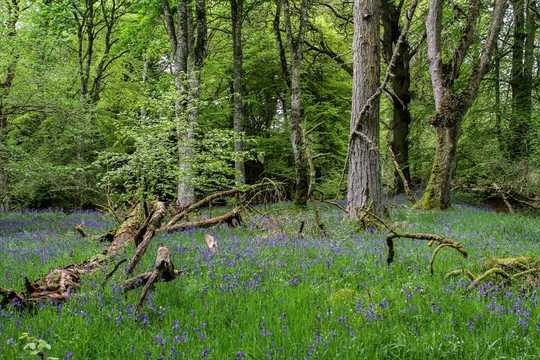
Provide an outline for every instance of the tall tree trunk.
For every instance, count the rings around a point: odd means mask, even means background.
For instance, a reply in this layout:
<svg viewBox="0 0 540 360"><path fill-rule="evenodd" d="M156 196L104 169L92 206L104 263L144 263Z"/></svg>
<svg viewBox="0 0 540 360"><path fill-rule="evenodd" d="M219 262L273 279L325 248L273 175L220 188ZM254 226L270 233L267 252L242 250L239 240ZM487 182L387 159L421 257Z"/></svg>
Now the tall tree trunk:
<svg viewBox="0 0 540 360"><path fill-rule="evenodd" d="M357 218L363 210L369 209L378 214L383 212L379 146L379 97L369 100L378 90L380 83L380 58L379 29L381 6L379 0L354 0L354 34L352 47L353 55L352 109L351 118L351 144L349 150L349 158L347 206L349 218ZM356 135L356 129L360 131L360 136ZM366 111L361 110L367 106Z"/></svg>
<svg viewBox="0 0 540 360"><path fill-rule="evenodd" d="M7 55L11 57L8 61L7 71L5 75L1 74L0 81L0 144L3 144L8 126L8 116L6 112L6 102L11 92L16 73L16 69L18 62L18 54L16 49L12 49L12 53ZM14 42L17 34L17 26L20 16L20 6L18 0L6 1L7 14L6 21L6 37ZM8 176L6 168L7 154L0 153L0 212L8 210L9 207Z"/></svg>
<svg viewBox="0 0 540 360"><path fill-rule="evenodd" d="M302 4L300 10L299 26L297 36L294 36L291 21L291 12L289 0L284 0L284 9L285 25L288 44L291 55L290 83L291 105L291 140L294 158L296 175L294 201L296 205L303 206L307 204L309 193L309 169L306 156L302 125L301 86L301 68L306 21L309 4L309 0L302 0Z"/></svg>
<svg viewBox="0 0 540 360"><path fill-rule="evenodd" d="M512 52L511 88L512 90L512 111L509 126L510 134L510 138L508 146L508 155L511 160L519 160L527 157L529 150L530 127L532 107L532 74L534 58L533 52L536 29L535 13L536 5L535 0L512 0L514 23L514 28Z"/></svg>
<svg viewBox="0 0 540 360"><path fill-rule="evenodd" d="M196 0L194 11L189 0L178 0L177 17L175 17L167 0L162 0L161 5L165 26L171 47L173 58L172 66L175 77L176 94L175 106L177 138L178 164L180 172L177 185L177 204L178 208L184 208L194 201L195 195L193 180L192 161L194 153L193 145L194 135L198 121L201 74L204 60L206 56L207 36L206 0Z"/></svg>
<svg viewBox="0 0 540 360"><path fill-rule="evenodd" d="M464 90L458 91L453 88L454 82L460 74L460 69L474 38L479 11L479 0L470 0L467 17L460 41L454 52L451 64L444 64L441 56L442 0L430 0L426 24L429 68L435 103L436 114L429 121L435 127L437 136L436 151L428 184L421 200L416 204L416 208L431 209L447 209L450 205L450 188L456 164L456 150L461 124L465 115L476 99L481 81L488 70L507 6L506 0L496 0L487 36L483 44L480 56L475 63Z"/></svg>
<svg viewBox="0 0 540 360"><path fill-rule="evenodd" d="M232 28L233 50L233 95L234 113L233 124L235 140L234 143L234 149L238 156L243 149L242 142L244 115L243 90L243 62L242 39L242 26L243 6L244 0L231 0L231 16ZM237 186L245 182L245 172L244 161L239 158L235 159L236 181Z"/></svg>
<svg viewBox="0 0 540 360"><path fill-rule="evenodd" d="M409 65L411 57L411 53L408 40L404 39L401 43L392 71L393 76L391 80L392 92L393 114L391 126L392 134L390 145L396 157L397 162L402 171L407 181L411 183L409 163L409 128L411 121L411 115L409 109L409 105L411 100L410 89L410 70ZM401 11L401 6L396 5L390 0L383 0L382 24L384 28L383 45L383 51L387 64L390 60L394 49L401 33L401 27L399 22ZM401 178L397 170L394 175L394 187L397 193L403 192L404 188Z"/></svg>

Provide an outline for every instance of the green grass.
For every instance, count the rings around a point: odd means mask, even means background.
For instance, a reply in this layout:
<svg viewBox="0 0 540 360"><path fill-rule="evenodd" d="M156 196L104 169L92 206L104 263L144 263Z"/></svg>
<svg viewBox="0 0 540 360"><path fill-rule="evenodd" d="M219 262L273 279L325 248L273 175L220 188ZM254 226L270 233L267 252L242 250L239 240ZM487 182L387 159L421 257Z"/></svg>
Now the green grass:
<svg viewBox="0 0 540 360"><path fill-rule="evenodd" d="M326 238L314 231L313 213L293 210L284 204L268 209L279 219L279 224L256 215L247 219L245 227L230 229L223 227L206 230L218 240L219 252L212 257L205 252L202 230L157 237L138 271L146 271L151 268L156 248L161 241L172 249L175 265L188 271L187 276L157 287L142 314L136 315L134 310L139 290L124 296L115 290L115 285L124 279L120 271L103 291L99 285L106 271L84 280L82 292L61 307L47 306L34 315L0 311L0 358L20 359L22 346L16 340L23 331L44 339L53 346L50 355L78 359L193 359L204 357L212 359L534 359L540 359L540 314L537 288L524 293L519 286L500 288L489 282L477 290L467 294L465 279L444 279L444 272L465 266L475 272L479 272L483 261L490 256L523 255L540 256L540 219L517 215L503 215L461 206L447 212L418 212L402 207L393 209L393 218L412 231L438 232L460 240L470 252L468 260L445 248L435 264L435 276L429 276L428 265L431 251L423 241L396 240L396 262L387 268L384 233L358 232L334 209L324 209L322 218L330 233ZM0 219L0 286L21 288L24 275L34 279L54 266L76 262L98 252L103 246L78 237L71 229L75 223L83 221L89 224L89 232L98 233L112 224L94 213L24 212L3 215ZM296 234L301 219L307 220L306 236L300 239Z"/></svg>

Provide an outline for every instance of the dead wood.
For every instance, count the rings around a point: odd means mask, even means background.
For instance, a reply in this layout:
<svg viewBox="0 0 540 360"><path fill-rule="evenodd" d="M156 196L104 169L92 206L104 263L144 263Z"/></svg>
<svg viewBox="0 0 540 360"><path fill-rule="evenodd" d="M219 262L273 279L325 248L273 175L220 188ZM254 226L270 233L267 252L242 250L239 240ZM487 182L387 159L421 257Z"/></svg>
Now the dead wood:
<svg viewBox="0 0 540 360"><path fill-rule="evenodd" d="M142 236L142 240L137 246L136 252L126 268L126 273L131 274L144 255L155 233L159 228L161 224L163 217L165 216L166 210L165 204L159 201L154 207L152 214L150 215L142 228L144 228L144 235ZM139 231L135 238L135 243L137 238L141 232Z"/></svg>
<svg viewBox="0 0 540 360"><path fill-rule="evenodd" d="M178 221L182 220L185 216L191 212L208 204L216 200L227 197L231 197L238 194L243 191L237 188L233 189L222 191L211 194L200 200L189 205L177 214L172 217L171 220L167 223L167 227L171 227L175 225Z"/></svg>
<svg viewBox="0 0 540 360"><path fill-rule="evenodd" d="M176 278L176 273L172 262L170 257L170 253L169 249L161 244L158 249L153 271L152 271L147 280L144 286L137 305L137 309L140 310L144 304L149 291L152 289L156 281L163 279L163 281L170 281Z"/></svg>
<svg viewBox="0 0 540 360"><path fill-rule="evenodd" d="M220 224L225 223L232 227L240 225L242 221L240 213L241 209L237 207L226 213L209 219L182 223L169 226L163 227L158 231L172 232L179 231L183 231L196 228L206 228L214 226Z"/></svg>
<svg viewBox="0 0 540 360"><path fill-rule="evenodd" d="M401 233L391 230L391 233L387 236L386 241L388 247L388 251L387 264L391 264L393 262L395 254L394 245L394 240L400 238L406 238L418 240L422 240L430 242L435 242L453 248L459 252L463 257L467 258L468 254L466 250L460 242L453 240L437 234L427 233ZM437 252L440 251L439 246L438 248Z"/></svg>
<svg viewBox="0 0 540 360"><path fill-rule="evenodd" d="M404 188L405 194L408 199L413 205L416 204L416 199L411 189L410 185L401 168L391 147L389 146L388 148L395 168L403 184Z"/></svg>
<svg viewBox="0 0 540 360"><path fill-rule="evenodd" d="M123 252L134 239L141 222L141 208L137 206L133 208L125 220L116 231L111 243L103 252L92 257L81 263L68 265L64 267L51 269L45 276L37 280L31 281L25 278L25 291L20 294L11 290L2 290L0 294L2 298L0 304L5 305L14 301L24 304L27 308L41 302L61 302L67 300L72 294L80 288L81 276L96 272L102 268L104 264L112 260ZM153 203L153 207L160 207L159 203Z"/></svg>
<svg viewBox="0 0 540 360"><path fill-rule="evenodd" d="M77 224L75 227L75 231L83 238L88 236L84 230L82 224Z"/></svg>
<svg viewBox="0 0 540 360"><path fill-rule="evenodd" d="M217 251L218 247L218 246L217 242L213 236L209 234L205 234L204 239L209 251L212 253L214 253Z"/></svg>
<svg viewBox="0 0 540 360"><path fill-rule="evenodd" d="M315 221L321 235L326 236L327 236L327 233L325 225L323 224L321 220L320 211L318 206L315 206Z"/></svg>
<svg viewBox="0 0 540 360"><path fill-rule="evenodd" d="M298 237L302 238L304 235L303 231L304 233L305 222L303 219L300 223L300 224L298 232Z"/></svg>

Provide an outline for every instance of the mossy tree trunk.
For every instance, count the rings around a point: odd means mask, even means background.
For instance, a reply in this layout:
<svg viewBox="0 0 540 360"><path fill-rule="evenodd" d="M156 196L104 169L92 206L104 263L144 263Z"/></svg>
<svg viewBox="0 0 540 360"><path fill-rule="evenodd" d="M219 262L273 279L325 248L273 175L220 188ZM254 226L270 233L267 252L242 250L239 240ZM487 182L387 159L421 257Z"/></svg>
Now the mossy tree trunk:
<svg viewBox="0 0 540 360"><path fill-rule="evenodd" d="M480 84L489 67L494 49L507 7L507 0L496 0L486 38L483 44L479 58L474 61L472 70L463 89L456 89L455 83L460 74L462 65L477 33L477 26L480 10L480 0L470 0L461 38L449 63L443 63L441 48L441 37L443 0L430 0L426 22L426 33L428 53L429 69L434 96L436 113L429 121L435 127L437 136L436 151L430 176L426 190L421 200L416 204L416 208L431 209L446 209L451 206L450 195L450 189L457 159L456 155L458 138L462 121L477 96Z"/></svg>
<svg viewBox="0 0 540 360"><path fill-rule="evenodd" d="M450 190L451 182L456 163L456 154L458 134L458 128L456 126L449 128L436 128L437 140L436 151L429 180L423 196L418 206L427 209L447 209L450 205Z"/></svg>

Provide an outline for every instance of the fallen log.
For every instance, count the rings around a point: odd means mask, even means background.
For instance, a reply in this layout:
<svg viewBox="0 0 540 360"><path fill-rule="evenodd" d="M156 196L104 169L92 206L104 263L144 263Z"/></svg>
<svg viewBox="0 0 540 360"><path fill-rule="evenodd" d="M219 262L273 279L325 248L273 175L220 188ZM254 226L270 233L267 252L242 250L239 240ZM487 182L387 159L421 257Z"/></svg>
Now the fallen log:
<svg viewBox="0 0 540 360"><path fill-rule="evenodd" d="M23 293L18 293L12 290L4 289L0 292L2 299L0 303L3 306L14 302L23 304L26 309L40 302L51 302L55 303L67 300L71 294L79 289L82 276L93 273L101 269L106 263L111 261L119 255L124 252L128 245L133 242L141 223L142 215L141 207L135 206L131 211L125 220L116 231L111 243L101 254L98 254L81 263L73 264L58 268L54 268L41 278L35 281L31 281L25 278L25 289ZM163 204L156 202L152 206L160 208Z"/></svg>

